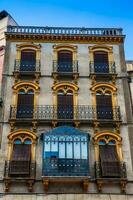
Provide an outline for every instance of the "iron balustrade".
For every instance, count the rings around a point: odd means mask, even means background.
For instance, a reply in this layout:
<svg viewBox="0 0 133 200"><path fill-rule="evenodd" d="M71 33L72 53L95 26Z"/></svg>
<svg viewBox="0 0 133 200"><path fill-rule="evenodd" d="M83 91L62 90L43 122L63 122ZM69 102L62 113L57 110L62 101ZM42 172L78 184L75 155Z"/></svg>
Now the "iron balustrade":
<svg viewBox="0 0 133 200"><path fill-rule="evenodd" d="M121 117L120 116L120 108L118 107L111 107L105 106L101 108L103 109L97 109L97 107L96 106L92 106L80 105L71 107L71 110L69 107L67 110L67 106L61 108L61 107L49 105L41 106L36 106L33 108L28 105L26 108L26 106L20 108L15 106L11 106L10 111L10 119L14 120L19 119L32 119L48 121L51 120L60 120L58 121L64 120L75 121L73 120L88 121L96 120L103 121L101 120L108 121L120 121Z"/></svg>
<svg viewBox="0 0 133 200"><path fill-rule="evenodd" d="M76 27L47 27L49 26L44 27L26 26L8 26L7 29L7 33L18 34L35 34L58 35L81 35L86 36L90 35L107 36L121 36L123 35L122 30L121 28L90 28L80 27L82 28Z"/></svg>
<svg viewBox="0 0 133 200"><path fill-rule="evenodd" d="M88 176L89 174L89 167L88 160L86 159L80 159L58 158L46 158L42 161L44 162L43 169L43 176Z"/></svg>
<svg viewBox="0 0 133 200"><path fill-rule="evenodd" d="M109 163L109 161L105 163L105 167L104 168L105 172L104 173L101 165L101 162L99 161L100 162L95 162L95 168L96 178L125 178L125 180L127 176L126 169L126 163L121 161L110 161ZM103 174L106 174L106 176L103 176Z"/></svg>
<svg viewBox="0 0 133 200"><path fill-rule="evenodd" d="M116 69L115 62L102 63L98 62L100 63L96 62L90 62L89 67L90 65L90 73L95 74L116 74Z"/></svg>
<svg viewBox="0 0 133 200"><path fill-rule="evenodd" d="M40 72L40 60L33 61L29 61L17 60L16 58L14 66L14 71L21 72Z"/></svg>
<svg viewBox="0 0 133 200"><path fill-rule="evenodd" d="M78 62L79 61L75 60L71 62L61 62L54 60L53 63L53 72L56 73L78 73Z"/></svg>
<svg viewBox="0 0 133 200"><path fill-rule="evenodd" d="M5 161L5 166L4 177L7 178L11 176L14 177L12 176L17 177L27 177L34 178L35 176L36 166L36 162L30 161L26 162L28 161L13 161L9 160L11 161Z"/></svg>

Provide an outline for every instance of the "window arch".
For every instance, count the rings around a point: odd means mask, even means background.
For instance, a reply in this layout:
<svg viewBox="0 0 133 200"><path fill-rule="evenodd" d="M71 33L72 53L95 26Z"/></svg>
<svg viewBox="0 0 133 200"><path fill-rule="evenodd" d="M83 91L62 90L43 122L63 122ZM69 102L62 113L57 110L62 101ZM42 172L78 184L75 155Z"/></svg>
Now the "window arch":
<svg viewBox="0 0 133 200"><path fill-rule="evenodd" d="M114 73L115 71L114 67L113 52L113 48L112 46L100 45L96 45L89 47L90 62L91 68L93 67L94 72L100 74L108 74L109 72Z"/></svg>
<svg viewBox="0 0 133 200"><path fill-rule="evenodd" d="M20 83L16 83L13 87L14 95L14 100L13 104L16 108L16 113L15 113L17 118L32 118L33 116L34 108L37 104L38 96L39 87L38 84L30 82L18 82Z"/></svg>
<svg viewBox="0 0 133 200"><path fill-rule="evenodd" d="M78 105L77 104L77 94L78 86L75 84L74 83L62 82L63 83L58 83L53 86L52 89L53 87L54 100L54 104L57 108L57 115L58 119L73 119L74 117L74 106Z"/></svg>
<svg viewBox="0 0 133 200"><path fill-rule="evenodd" d="M54 52L54 68L56 67L57 72L63 72L68 73L77 72L78 68L77 67L78 63L77 62L77 46L66 44L58 44L60 45L55 45L53 46ZM54 70L55 72L55 69Z"/></svg>
<svg viewBox="0 0 133 200"><path fill-rule="evenodd" d="M102 177L120 177L120 163L123 159L122 152L122 147L121 149L122 143L122 138L117 134L110 131L105 131L103 132L97 133L93 138L95 151L95 155L96 163L99 163L100 171Z"/></svg>
<svg viewBox="0 0 133 200"><path fill-rule="evenodd" d="M35 145L37 138L37 137L34 132L27 130L18 130L10 133L8 136L9 141L8 146L8 152L9 170L9 176L30 176L30 170L31 164L34 160L35 162Z"/></svg>
<svg viewBox="0 0 133 200"><path fill-rule="evenodd" d="M106 119L110 120L115 119L118 117L119 119L119 110L117 106L116 97L116 88L113 84L109 83L95 83L91 88L93 96L93 105L96 107L97 119Z"/></svg>
<svg viewBox="0 0 133 200"><path fill-rule="evenodd" d="M16 45L17 49L16 62L18 66L19 64L19 70L23 72L31 72L36 71L36 67L37 65L40 61L40 50L41 46L39 45L32 44L28 43L26 43L22 44Z"/></svg>

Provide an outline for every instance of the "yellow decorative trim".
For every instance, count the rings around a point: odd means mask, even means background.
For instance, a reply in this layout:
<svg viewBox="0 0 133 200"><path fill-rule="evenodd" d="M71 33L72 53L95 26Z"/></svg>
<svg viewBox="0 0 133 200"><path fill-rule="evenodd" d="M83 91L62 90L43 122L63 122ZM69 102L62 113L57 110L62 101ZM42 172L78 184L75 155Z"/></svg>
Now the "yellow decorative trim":
<svg viewBox="0 0 133 200"><path fill-rule="evenodd" d="M33 131L25 129L18 129L20 130L16 130L12 132L7 136L9 140L13 141L21 134L25 134L26 135L33 141L37 140L38 137L36 135Z"/></svg>
<svg viewBox="0 0 133 200"><path fill-rule="evenodd" d="M117 89L113 84L109 83L102 82L104 83L101 82L99 83L97 83L93 85L90 89L94 92L95 90L95 92L101 88L103 87L108 89L108 90L112 92L116 92L117 90ZM104 90L104 94L105 92L107 90Z"/></svg>
<svg viewBox="0 0 133 200"><path fill-rule="evenodd" d="M16 59L19 60L21 59L21 51L29 49L36 51L36 60L40 60L41 56L41 46L39 43L38 45L31 43L24 43L22 44L18 44L16 45L17 51Z"/></svg>
<svg viewBox="0 0 133 200"><path fill-rule="evenodd" d="M61 83L57 83L53 86L52 87L53 91L57 91L61 89L64 91L72 90L73 91L78 91L79 87L74 83L64 82L59 82Z"/></svg>
<svg viewBox="0 0 133 200"><path fill-rule="evenodd" d="M89 48L89 52L90 62L94 62L94 53L97 51L103 51L108 53L108 60L110 65L111 62L112 64L114 60L113 59L113 47L111 46L104 45L100 44L102 45L98 45L90 46ZM109 69L111 66L109 65Z"/></svg>
<svg viewBox="0 0 133 200"><path fill-rule="evenodd" d="M122 161L123 160L122 147L121 148L122 144L122 138L119 134L112 132L114 131L106 130L108 131L103 131L95 134L93 138L94 147L95 151L95 160L98 161L99 161L99 144L98 144L100 140L104 140L108 145L109 141L114 140L116 143L116 150L120 161ZM108 136L108 138L105 138L105 136Z"/></svg>
<svg viewBox="0 0 133 200"><path fill-rule="evenodd" d="M102 45L93 45L95 46L90 46L88 47L90 51L94 52L97 51L104 51L112 53L113 49L113 47L112 46Z"/></svg>
<svg viewBox="0 0 133 200"><path fill-rule="evenodd" d="M39 90L40 88L38 84L36 83L24 81L20 81L22 82L19 82L15 84L14 83L13 89L17 91L22 88L26 86L28 86L34 90Z"/></svg>
<svg viewBox="0 0 133 200"><path fill-rule="evenodd" d="M29 90L33 90L34 92L34 106L37 106L38 100L38 92L40 88L38 84L36 83L30 82L26 82L22 81L17 83L13 86L13 105L16 106L17 106L18 97L18 93L20 89L23 89L25 92L26 94Z"/></svg>
<svg viewBox="0 0 133 200"><path fill-rule="evenodd" d="M9 142L8 143L8 160L12 159L11 158L12 153L13 149L13 147L14 143L13 145L14 140L19 139L23 142L22 143L27 139L30 139L31 141L31 160L34 161L35 159L35 146L37 138L38 138L35 133L29 130L25 129L19 129L21 130L16 130L12 132L8 135Z"/></svg>
<svg viewBox="0 0 133 200"><path fill-rule="evenodd" d="M77 92L79 88L76 84L67 82L59 82L61 83L57 83L52 87L53 91L53 104L56 108L58 106L57 103L58 99L57 101L58 95L58 91L62 91L64 94L65 95L70 91L72 91L73 97L73 105L76 106L78 105L78 99L77 101L78 95L78 93ZM74 109L74 115L75 117L75 113L76 113Z"/></svg>
<svg viewBox="0 0 133 200"><path fill-rule="evenodd" d="M62 50L67 50L72 52L73 56L73 60L77 60L77 46L72 45L68 44L60 44L56 45L53 45L54 53L54 60L57 61L58 59L58 52Z"/></svg>

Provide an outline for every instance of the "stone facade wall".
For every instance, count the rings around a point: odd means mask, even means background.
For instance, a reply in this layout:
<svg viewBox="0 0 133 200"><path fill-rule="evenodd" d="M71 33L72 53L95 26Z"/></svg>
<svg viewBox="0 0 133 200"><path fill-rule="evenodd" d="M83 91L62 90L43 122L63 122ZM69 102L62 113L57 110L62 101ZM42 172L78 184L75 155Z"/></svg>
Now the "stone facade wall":
<svg viewBox="0 0 133 200"><path fill-rule="evenodd" d="M4 73L5 75L3 81L4 84L3 89L3 97L4 101L3 114L4 112L2 137L0 153L0 176L2 181L4 173L4 163L7 158L7 151L8 141L7 137L10 132L10 126L8 122L10 111L10 106L13 102L13 92L12 87L14 83L14 78L12 73L14 69L14 61L16 58L16 45L21 43L7 42L5 60ZM119 45L113 45L113 54L114 58L117 68L118 77L116 81L117 93L117 101L120 108L122 120L121 128L120 129L120 133L123 139L123 144L122 148L123 152L124 160L126 162L127 170L127 176L130 181L133 181L133 173L130 148L129 138L128 134L129 130L129 125L127 121L126 103L125 96L125 83L123 83L122 71L121 66L121 59L119 53ZM41 43L41 70L40 87L39 100L38 105L53 105L53 93L52 95L53 78L51 77L53 56L53 47L54 43ZM79 73L78 84L79 88L78 95L78 105L92 105L93 103L92 99L91 86L91 81L89 78L89 51L88 47L93 45L91 44L74 44L78 46L77 47L79 66ZM131 196L109 195L88 195L76 194L74 195L32 195L28 196L8 195L2 197L2 199L8 200L9 198L14 200L17 199L33 199L40 200L44 198L51 199L89 199L102 199L111 200L120 199L127 200L132 198ZM43 193L43 186L41 181L42 163L42 143L40 139L40 135L50 129L51 129L51 126L46 126L45 124L37 127L37 135L39 138L37 143L36 152L36 163L37 161L36 175L37 181L34 187L34 191L39 193ZM79 128L90 134L89 157L90 171L91 179L90 183L89 192L97 192L96 185L93 180L95 175L94 172L94 148L92 140L93 134L94 136L94 131L92 127L88 125L84 125ZM108 193L110 192L115 193L120 193L120 189L117 184L115 186L111 185L105 187L103 192ZM19 184L15 184L15 187L11 187L12 192L17 192L23 193L27 189L23 186L19 186ZM81 190L77 186L66 186L62 189L62 193L66 191L67 187L68 187L68 193L74 191L74 189L77 193ZM127 187L128 194L133 192L133 186L130 182ZM60 185L55 185L55 192L60 190ZM3 192L3 183L1 187L1 192ZM22 124L22 128L26 128Z"/></svg>

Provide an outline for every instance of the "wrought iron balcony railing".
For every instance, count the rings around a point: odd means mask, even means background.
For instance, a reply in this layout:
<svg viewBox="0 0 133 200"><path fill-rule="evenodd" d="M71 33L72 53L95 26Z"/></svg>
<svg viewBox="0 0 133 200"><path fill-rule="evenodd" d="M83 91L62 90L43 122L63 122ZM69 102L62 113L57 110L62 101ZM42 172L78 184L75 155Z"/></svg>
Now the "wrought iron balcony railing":
<svg viewBox="0 0 133 200"><path fill-rule="evenodd" d="M30 72L28 73L40 72L40 60L33 61L29 61L15 60L14 69L15 72L26 73L27 73Z"/></svg>
<svg viewBox="0 0 133 200"><path fill-rule="evenodd" d="M90 62L90 74L103 75L101 74L105 75L106 74L107 75L116 74L116 69L115 62L104 63L100 63L96 62L98 63L92 62Z"/></svg>
<svg viewBox="0 0 133 200"><path fill-rule="evenodd" d="M95 166L96 178L121 178L126 179L127 175L126 170L126 166L125 162L115 161L106 161L106 162L101 164L101 162L95 162ZM104 165L104 167L101 166Z"/></svg>
<svg viewBox="0 0 133 200"><path fill-rule="evenodd" d="M75 60L71 62L65 62L53 61L53 73L64 74L69 74L78 73L78 62L79 61Z"/></svg>
<svg viewBox="0 0 133 200"><path fill-rule="evenodd" d="M4 176L5 178L12 177L21 177L25 178L27 177L34 178L35 176L36 164L35 162L27 161L23 161L17 160L15 161L5 161L5 171Z"/></svg>
<svg viewBox="0 0 133 200"><path fill-rule="evenodd" d="M88 176L89 174L89 169L88 160L86 159L71 159L51 158L47 158L43 160L43 171L42 175L45 176Z"/></svg>
<svg viewBox="0 0 133 200"><path fill-rule="evenodd" d="M82 28L74 27L47 27L49 26L43 27L25 26L8 26L7 31L7 33L10 33L15 34L13 33L20 34L34 34L56 35L81 35L86 36L91 35L89 36L94 35L103 36L122 36L122 29L120 28L88 28L80 27Z"/></svg>
<svg viewBox="0 0 133 200"><path fill-rule="evenodd" d="M101 107L89 106L84 105L72 106L53 106L49 105L32 107L30 106L31 107L24 105L26 106L21 107L11 106L10 111L10 120L29 120L33 119L37 120L48 121L54 120L61 121L72 121L76 120L89 122L88 121L100 120L98 121L120 121L120 111L119 107L106 107L106 106L99 108Z"/></svg>

